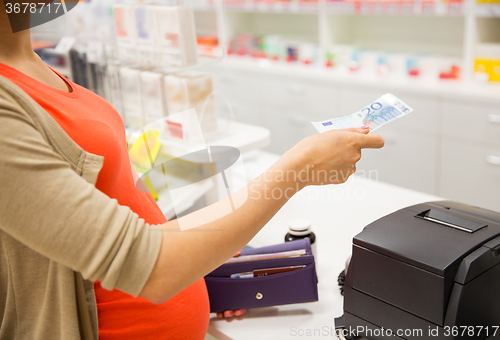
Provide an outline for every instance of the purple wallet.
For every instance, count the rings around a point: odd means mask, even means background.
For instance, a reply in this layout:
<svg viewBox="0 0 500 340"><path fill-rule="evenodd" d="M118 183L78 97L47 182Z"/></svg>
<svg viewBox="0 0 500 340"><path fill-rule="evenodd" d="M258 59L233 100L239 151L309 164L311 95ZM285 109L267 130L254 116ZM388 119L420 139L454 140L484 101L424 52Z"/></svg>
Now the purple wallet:
<svg viewBox="0 0 500 340"><path fill-rule="evenodd" d="M307 254L299 257L262 260L224 264L206 276L205 280L209 296L211 312L221 312L227 310L246 309L318 301L317 280L314 257L312 253L309 238L261 248L241 250L241 255L263 254L305 249ZM247 272L258 269L274 268L305 265L305 267L293 271L252 278L230 278L231 274Z"/></svg>

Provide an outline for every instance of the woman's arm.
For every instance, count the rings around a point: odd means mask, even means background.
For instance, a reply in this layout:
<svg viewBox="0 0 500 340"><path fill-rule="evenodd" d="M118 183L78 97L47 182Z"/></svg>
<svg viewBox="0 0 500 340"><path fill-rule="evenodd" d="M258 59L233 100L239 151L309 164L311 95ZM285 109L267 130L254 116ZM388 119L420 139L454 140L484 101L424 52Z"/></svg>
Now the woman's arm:
<svg viewBox="0 0 500 340"><path fill-rule="evenodd" d="M162 246L155 267L140 296L156 303L164 302L219 266L245 246L253 237L280 209L292 195L306 186L343 183L355 170L355 164L361 158L361 148L382 148L385 142L379 135L367 135L368 129L351 129L351 131L332 131L306 138L289 151L276 163L261 176L249 184L246 190L241 190L232 196L234 202L244 202L237 210L207 224L208 216L217 214L226 209L226 202L219 202L181 218L164 224L157 232L163 232ZM201 227L183 231L179 227L184 224ZM271 191L282 195L270 195Z"/></svg>
<svg viewBox="0 0 500 340"><path fill-rule="evenodd" d="M81 273L86 280L99 280L105 289L118 289L135 296L140 295L154 302L165 301L220 265L242 248L286 202L286 197L279 200L264 199L271 190L281 190L289 196L307 185L341 183L352 173L364 147L382 147L383 139L376 135L365 135L367 131L334 131L306 138L287 153L260 178L249 185L250 197L235 211L213 222L206 223L208 214L217 214L225 208L219 203L161 226L149 226L127 207L121 206L78 176L46 140L25 110L9 95L0 89L0 183L2 187L0 198L0 231L48 258ZM329 176L321 181L312 181L312 172L306 180L277 181L274 176L289 170L297 175L313 171L327 171ZM180 232L179 223L203 226L204 232L199 232L198 228ZM241 191L232 196L235 202L246 198Z"/></svg>
<svg viewBox="0 0 500 340"><path fill-rule="evenodd" d="M35 118L44 110L19 89L0 77L0 238L12 238L49 259L81 273L85 279L101 282L102 287L110 290L115 288L135 296L140 294L156 262L162 241L161 234L156 233L128 207L120 205L77 174L56 150L66 145L59 143L51 144L42 123Z"/></svg>

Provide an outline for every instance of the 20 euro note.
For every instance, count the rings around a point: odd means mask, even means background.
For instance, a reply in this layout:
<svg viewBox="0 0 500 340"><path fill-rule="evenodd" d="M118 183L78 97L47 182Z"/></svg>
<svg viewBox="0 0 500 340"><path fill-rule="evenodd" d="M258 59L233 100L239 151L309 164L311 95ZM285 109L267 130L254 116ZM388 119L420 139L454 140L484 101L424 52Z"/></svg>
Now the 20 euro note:
<svg viewBox="0 0 500 340"><path fill-rule="evenodd" d="M361 127L367 125L371 132L392 121L404 116L413 111L413 109L401 100L392 94L389 93L384 95L372 103L361 110L349 116L331 119L320 122L311 122L316 129L321 133L326 131L338 129L355 128Z"/></svg>

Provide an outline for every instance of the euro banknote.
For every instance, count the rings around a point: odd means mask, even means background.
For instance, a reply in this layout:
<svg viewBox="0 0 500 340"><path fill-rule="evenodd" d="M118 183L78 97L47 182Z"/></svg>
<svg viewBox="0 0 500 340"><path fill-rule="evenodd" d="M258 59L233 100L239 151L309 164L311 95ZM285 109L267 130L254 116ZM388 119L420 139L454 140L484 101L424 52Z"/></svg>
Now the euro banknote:
<svg viewBox="0 0 500 340"><path fill-rule="evenodd" d="M319 122L311 122L316 129L321 133L326 131L338 129L355 128L364 126L368 126L371 132L391 122L412 112L414 110L401 100L392 94L388 93L378 99L362 109L355 113L345 117L335 118Z"/></svg>

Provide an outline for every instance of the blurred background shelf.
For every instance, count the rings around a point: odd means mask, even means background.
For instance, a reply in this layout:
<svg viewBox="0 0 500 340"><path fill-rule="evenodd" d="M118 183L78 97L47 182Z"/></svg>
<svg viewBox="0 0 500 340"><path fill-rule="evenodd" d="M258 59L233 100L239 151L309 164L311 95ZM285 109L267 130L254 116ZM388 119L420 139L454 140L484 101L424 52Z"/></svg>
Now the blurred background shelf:
<svg viewBox="0 0 500 340"><path fill-rule="evenodd" d="M362 159L357 168L362 176L424 192L465 202L500 211L500 166L490 161L492 157L500 157L500 84L480 84L457 82L420 82L409 79L389 80L371 79L361 76L330 74L324 71L290 66L277 67L264 65L257 60L244 60L234 57L207 70L213 74L215 87L229 97L237 120L267 127L271 132L271 143L267 150L280 155L305 137L316 133L310 122L348 115L362 108L363 104L371 102L384 93L390 92L403 99L415 109L414 113L385 127L377 132L386 139L386 147L381 150L364 150Z"/></svg>
<svg viewBox="0 0 500 340"><path fill-rule="evenodd" d="M395 94L415 109L414 113L377 131L386 139L386 147L381 150L365 150L358 168L362 176L495 210L500 210L500 86L500 2L454 1L292 1L245 1L224 3L225 34L221 35L219 18L212 2L203 0L186 0L185 5L193 5L200 55L210 57L226 48L228 53L223 62L205 66L200 69L211 76L214 91L226 98L240 127L238 131L259 135L253 127L265 131L252 147L281 155L302 139L316 133L310 122L351 114L387 92ZM94 35L105 36L114 30L109 27L110 9L115 0L92 1L79 3L76 9L85 15L69 14L32 32L35 40L57 41L64 35L79 36L78 27L93 27ZM82 36L83 50L90 37Z"/></svg>
<svg viewBox="0 0 500 340"><path fill-rule="evenodd" d="M478 17L500 17L500 4L492 5L494 4L481 4L477 6L476 11Z"/></svg>
<svg viewBox="0 0 500 340"><path fill-rule="evenodd" d="M392 15L415 16L438 16L442 17L451 16L464 16L465 9L463 2L445 3L440 3L436 6L433 2L424 3L417 7L411 3L405 7L401 4L388 2L384 3L374 3L372 4L360 2L345 4L346 3L332 1L327 3L322 7L317 3L313 3L304 5L282 1L270 2L254 2L249 1L245 2L225 3L225 8L227 12L267 13L284 14L288 13L299 14L312 14L323 8L329 14L352 15ZM500 17L500 5L496 4L479 4L475 9L477 17ZM198 11L209 11L214 10L214 5L210 3L197 4L195 8Z"/></svg>

